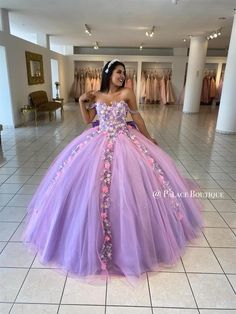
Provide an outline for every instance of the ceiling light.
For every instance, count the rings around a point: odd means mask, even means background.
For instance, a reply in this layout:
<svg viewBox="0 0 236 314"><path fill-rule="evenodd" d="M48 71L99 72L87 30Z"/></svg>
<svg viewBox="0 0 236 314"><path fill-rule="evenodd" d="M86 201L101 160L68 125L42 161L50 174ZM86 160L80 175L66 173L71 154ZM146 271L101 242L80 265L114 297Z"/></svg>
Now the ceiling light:
<svg viewBox="0 0 236 314"><path fill-rule="evenodd" d="M151 30L147 31L145 32L147 33L145 33L147 37L153 37L154 36L155 26L153 26Z"/></svg>
<svg viewBox="0 0 236 314"><path fill-rule="evenodd" d="M185 38L184 37L183 42L186 42L188 40Z"/></svg>
<svg viewBox="0 0 236 314"><path fill-rule="evenodd" d="M216 38L219 36L221 36L222 32L222 27L218 29L210 34L206 37L207 39L208 40Z"/></svg>
<svg viewBox="0 0 236 314"><path fill-rule="evenodd" d="M176 4L174 5L178 4L179 0L172 0L172 4Z"/></svg>
<svg viewBox="0 0 236 314"><path fill-rule="evenodd" d="M143 48L142 43L139 48L141 51Z"/></svg>
<svg viewBox="0 0 236 314"><path fill-rule="evenodd" d="M96 50L99 49L98 42L96 41L94 45L94 49Z"/></svg>
<svg viewBox="0 0 236 314"><path fill-rule="evenodd" d="M87 33L90 37L91 35L91 29L87 26L89 25L85 24L85 33Z"/></svg>

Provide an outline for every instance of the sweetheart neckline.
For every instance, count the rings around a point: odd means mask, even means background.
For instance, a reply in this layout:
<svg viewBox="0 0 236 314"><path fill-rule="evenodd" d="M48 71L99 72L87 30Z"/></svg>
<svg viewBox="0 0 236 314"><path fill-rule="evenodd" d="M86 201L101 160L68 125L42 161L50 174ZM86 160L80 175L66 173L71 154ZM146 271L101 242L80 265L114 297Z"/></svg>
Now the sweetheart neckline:
<svg viewBox="0 0 236 314"><path fill-rule="evenodd" d="M102 104L106 106L107 107L112 107L114 104L123 103L127 106L128 106L127 102L123 101L125 100L122 100L118 101L113 101L111 105L108 105L106 102L98 101L94 104Z"/></svg>

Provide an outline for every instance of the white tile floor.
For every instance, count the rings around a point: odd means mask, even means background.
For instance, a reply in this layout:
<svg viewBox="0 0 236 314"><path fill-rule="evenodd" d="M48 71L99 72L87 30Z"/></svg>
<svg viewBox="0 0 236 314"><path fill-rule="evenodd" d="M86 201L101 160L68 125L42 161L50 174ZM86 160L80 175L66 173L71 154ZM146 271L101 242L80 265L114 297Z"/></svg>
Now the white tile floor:
<svg viewBox="0 0 236 314"><path fill-rule="evenodd" d="M37 128L30 122L27 127L4 130L2 136L2 148L0 159L0 313L25 314L57 313L62 314L152 314L217 314L236 313L236 135L222 135L214 132L218 109L206 106L201 108L200 114L184 115L174 106L162 107L147 106L141 111L152 135L155 136L162 148L174 158L180 170L185 176L196 180L207 194L203 196L205 228L201 237L189 245L183 257L175 267L163 269L158 273L146 273L134 288L123 279L113 279L103 285L90 285L62 275L48 266L41 265L36 256L28 252L20 241L24 225L27 204L46 170L59 151L85 128L76 105L72 104L65 107L64 120L59 119L50 122L43 116Z"/></svg>

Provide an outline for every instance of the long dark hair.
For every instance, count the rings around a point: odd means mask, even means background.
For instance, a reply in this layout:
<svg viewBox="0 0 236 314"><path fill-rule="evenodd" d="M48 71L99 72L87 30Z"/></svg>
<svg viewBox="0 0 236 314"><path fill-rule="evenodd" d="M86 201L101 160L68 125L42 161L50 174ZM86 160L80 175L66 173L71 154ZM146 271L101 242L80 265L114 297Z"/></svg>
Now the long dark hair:
<svg viewBox="0 0 236 314"><path fill-rule="evenodd" d="M100 91L103 92L108 92L109 90L110 79L114 69L119 65L121 65L124 69L125 76L126 74L125 65L121 62L117 60L113 60L108 62L107 62L102 71L102 78ZM123 88L125 84L125 80L122 85Z"/></svg>

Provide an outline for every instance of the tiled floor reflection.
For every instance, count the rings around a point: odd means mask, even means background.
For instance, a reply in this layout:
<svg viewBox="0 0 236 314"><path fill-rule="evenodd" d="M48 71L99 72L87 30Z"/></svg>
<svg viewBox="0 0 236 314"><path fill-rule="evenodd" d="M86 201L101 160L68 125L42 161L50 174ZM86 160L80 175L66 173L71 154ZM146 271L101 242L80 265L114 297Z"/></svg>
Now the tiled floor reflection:
<svg viewBox="0 0 236 314"><path fill-rule="evenodd" d="M5 129L2 134L2 150L0 156L0 313L25 314L78 314L205 314L236 314L236 135L224 135L215 133L217 109L206 106L201 107L200 113L191 115L184 114L174 106L142 106L141 111L152 136L156 138L162 148L172 156L182 174L196 181L204 193L203 203L205 207L203 212L205 228L201 236L193 242L189 243L185 253L177 265L172 268L165 268L158 272L144 274L135 286L131 286L122 278L114 278L100 285L87 284L75 279L64 276L52 267L40 264L37 256L27 251L20 241L26 215L26 208L28 203L51 162L68 143L85 129L77 105L71 104L65 106L64 120L62 122L59 114L56 120L49 121L47 116L41 118L37 129L32 122L26 126L15 129Z"/></svg>

